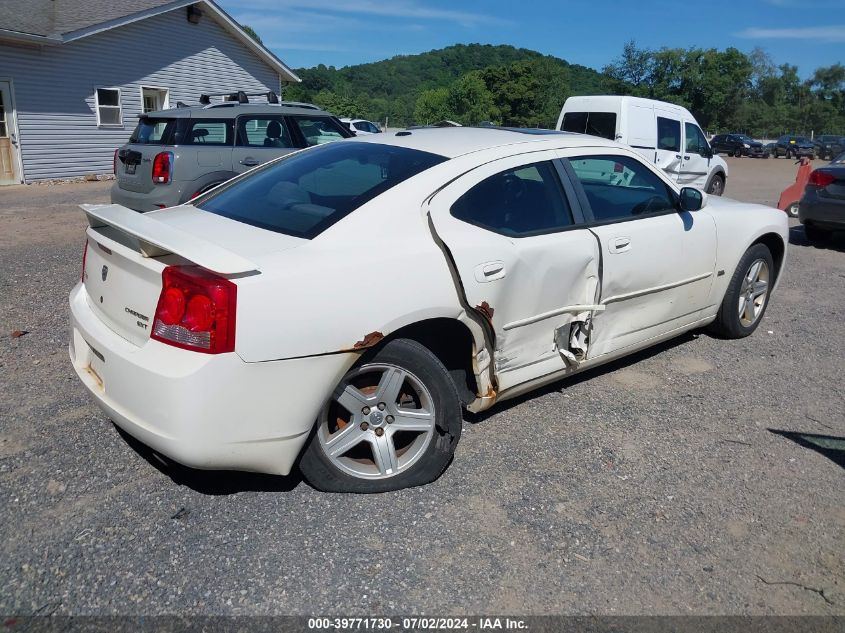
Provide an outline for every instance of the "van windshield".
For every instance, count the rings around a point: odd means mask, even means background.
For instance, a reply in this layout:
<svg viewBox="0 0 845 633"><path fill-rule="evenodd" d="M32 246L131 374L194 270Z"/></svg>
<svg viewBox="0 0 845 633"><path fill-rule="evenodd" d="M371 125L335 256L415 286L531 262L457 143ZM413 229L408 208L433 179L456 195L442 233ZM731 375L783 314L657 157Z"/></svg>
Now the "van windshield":
<svg viewBox="0 0 845 633"><path fill-rule="evenodd" d="M332 225L370 200L409 178L446 160L445 156L400 147L371 143L341 142L321 145L267 164L195 201L195 206L206 211L261 228L311 240Z"/></svg>
<svg viewBox="0 0 845 633"><path fill-rule="evenodd" d="M566 112L564 116L562 128L563 131L587 134L604 138L611 140L615 140L616 136L616 114L605 112Z"/></svg>

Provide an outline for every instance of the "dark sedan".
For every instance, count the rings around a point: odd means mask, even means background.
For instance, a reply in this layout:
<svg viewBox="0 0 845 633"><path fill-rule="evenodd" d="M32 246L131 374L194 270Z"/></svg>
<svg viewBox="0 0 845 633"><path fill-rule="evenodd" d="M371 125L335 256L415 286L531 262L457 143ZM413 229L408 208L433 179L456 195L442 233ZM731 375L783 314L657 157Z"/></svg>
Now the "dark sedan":
<svg viewBox="0 0 845 633"><path fill-rule="evenodd" d="M800 221L804 226L807 239L813 243L820 243L829 238L831 233L838 230L845 230L845 157L842 162L835 161L827 166L816 169L811 173L799 206L798 217Z"/></svg>
<svg viewBox="0 0 845 633"><path fill-rule="evenodd" d="M790 135L784 135L777 140L775 144L772 156L776 158L782 156L788 159L804 157L809 157L812 161L815 157L816 147L812 140L803 137Z"/></svg>
<svg viewBox="0 0 845 633"><path fill-rule="evenodd" d="M768 154L764 151L762 143L751 138L743 134L721 134L714 136L710 143L712 149L714 153L725 153L736 157L745 156L768 158Z"/></svg>
<svg viewBox="0 0 845 633"><path fill-rule="evenodd" d="M816 138L814 142L816 146L816 153L820 159L831 159L845 151L845 136L827 135L821 135Z"/></svg>

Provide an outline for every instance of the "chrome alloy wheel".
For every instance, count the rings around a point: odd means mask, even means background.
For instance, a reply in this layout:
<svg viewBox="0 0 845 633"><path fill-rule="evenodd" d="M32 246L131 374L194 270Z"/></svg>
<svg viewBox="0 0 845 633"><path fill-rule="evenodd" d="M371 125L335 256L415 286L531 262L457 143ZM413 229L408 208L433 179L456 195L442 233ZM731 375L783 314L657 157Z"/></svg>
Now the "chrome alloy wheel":
<svg viewBox="0 0 845 633"><path fill-rule="evenodd" d="M758 320L766 304L769 288L769 266L763 259L757 259L750 266L743 279L739 294L738 311L740 323L744 327L750 327Z"/></svg>
<svg viewBox="0 0 845 633"><path fill-rule="evenodd" d="M369 479L385 479L411 468L423 455L434 437L435 423L434 403L428 388L412 373L395 365L374 363L364 365L348 374L336 389L330 401L322 411L317 430L320 446L333 465L342 471L355 477Z"/></svg>

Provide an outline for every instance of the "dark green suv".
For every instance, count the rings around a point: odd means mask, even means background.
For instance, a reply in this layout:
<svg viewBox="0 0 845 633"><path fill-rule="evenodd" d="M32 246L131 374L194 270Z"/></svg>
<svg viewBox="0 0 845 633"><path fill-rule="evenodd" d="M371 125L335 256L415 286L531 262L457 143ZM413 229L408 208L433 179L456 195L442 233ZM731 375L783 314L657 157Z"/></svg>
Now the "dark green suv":
<svg viewBox="0 0 845 633"><path fill-rule="evenodd" d="M231 178L258 165L303 148L354 136L335 116L310 104L279 102L271 92L267 104L251 104L243 93L237 93L243 96L239 99L211 104L205 94L200 101L208 104L194 107L179 107L142 115L128 142L115 152L114 169L116 180L111 190L111 201L138 211L149 211L181 204Z"/></svg>

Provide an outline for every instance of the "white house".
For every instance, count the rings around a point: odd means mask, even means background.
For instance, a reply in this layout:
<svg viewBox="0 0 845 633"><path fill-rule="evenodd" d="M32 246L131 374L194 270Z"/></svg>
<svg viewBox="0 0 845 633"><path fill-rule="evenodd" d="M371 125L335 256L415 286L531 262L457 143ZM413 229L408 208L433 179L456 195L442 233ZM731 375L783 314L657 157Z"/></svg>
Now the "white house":
<svg viewBox="0 0 845 633"><path fill-rule="evenodd" d="M140 113L175 106L179 102L195 105L202 93L282 91L282 84L300 79L269 50L254 40L228 15L211 0L1 0L0 5L0 185L49 179L111 173L114 149L127 141Z"/></svg>

